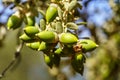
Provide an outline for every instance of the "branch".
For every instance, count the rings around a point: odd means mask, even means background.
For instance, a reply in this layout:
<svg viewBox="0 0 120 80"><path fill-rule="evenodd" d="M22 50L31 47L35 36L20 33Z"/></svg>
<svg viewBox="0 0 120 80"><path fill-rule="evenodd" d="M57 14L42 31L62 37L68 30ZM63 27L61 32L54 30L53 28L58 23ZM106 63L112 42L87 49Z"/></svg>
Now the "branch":
<svg viewBox="0 0 120 80"><path fill-rule="evenodd" d="M23 45L25 43L21 42L17 48L15 53L14 54L14 58L13 59L9 64L2 72L0 75L0 79L2 79L6 73L15 62L18 58L20 55L21 49L22 51Z"/></svg>

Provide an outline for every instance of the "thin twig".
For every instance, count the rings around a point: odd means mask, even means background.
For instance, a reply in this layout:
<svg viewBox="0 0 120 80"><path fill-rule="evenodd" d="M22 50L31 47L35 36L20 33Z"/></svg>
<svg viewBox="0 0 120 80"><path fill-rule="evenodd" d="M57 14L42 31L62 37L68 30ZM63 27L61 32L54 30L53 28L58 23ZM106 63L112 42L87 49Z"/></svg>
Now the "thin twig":
<svg viewBox="0 0 120 80"><path fill-rule="evenodd" d="M15 62L18 58L20 55L20 53L22 49L24 43L22 41L17 48L15 53L14 54L14 58L13 59L9 64L2 72L0 75L0 79L2 79L6 73Z"/></svg>

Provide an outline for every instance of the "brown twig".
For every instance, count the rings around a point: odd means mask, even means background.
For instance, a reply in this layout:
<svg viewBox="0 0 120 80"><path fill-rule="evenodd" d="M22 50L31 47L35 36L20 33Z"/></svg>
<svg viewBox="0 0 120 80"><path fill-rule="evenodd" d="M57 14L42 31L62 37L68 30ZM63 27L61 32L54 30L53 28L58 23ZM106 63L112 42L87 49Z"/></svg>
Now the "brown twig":
<svg viewBox="0 0 120 80"><path fill-rule="evenodd" d="M6 73L10 68L16 61L20 55L20 53L22 49L24 43L22 41L17 48L15 53L14 54L14 58L13 59L8 65L2 72L0 75L0 79L2 79Z"/></svg>

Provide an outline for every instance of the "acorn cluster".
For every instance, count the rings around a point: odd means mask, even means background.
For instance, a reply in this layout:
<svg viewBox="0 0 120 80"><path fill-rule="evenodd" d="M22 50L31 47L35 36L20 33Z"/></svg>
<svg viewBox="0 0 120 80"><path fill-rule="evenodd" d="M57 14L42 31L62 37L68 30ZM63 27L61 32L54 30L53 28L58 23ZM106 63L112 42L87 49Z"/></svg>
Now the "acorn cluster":
<svg viewBox="0 0 120 80"><path fill-rule="evenodd" d="M67 2L63 5L61 0L59 4L57 3L58 1L55 3L50 4L46 11L44 18L40 19L40 23L38 27L37 25L36 27L34 17L30 15L31 14L26 15L26 25L23 29L24 33L19 37L21 40L25 42L26 46L27 46L32 49L38 51L42 51L44 54L44 59L47 65L51 68L54 66L59 66L61 57L71 57L71 64L75 71L76 71L82 74L83 72L85 60L85 56L83 53L94 50L97 46L97 44L93 41L89 39L78 39L78 35L74 33L71 32L71 30L75 31L78 29L78 25L76 23L72 22L74 20L68 18L73 17L74 11L78 4L77 0L74 0L70 2ZM22 19L19 13L14 13L8 20L7 25L8 29L14 29L18 28L23 20ZM19 16L17 15L15 14L19 14ZM60 5L61 2L62 5Z"/></svg>

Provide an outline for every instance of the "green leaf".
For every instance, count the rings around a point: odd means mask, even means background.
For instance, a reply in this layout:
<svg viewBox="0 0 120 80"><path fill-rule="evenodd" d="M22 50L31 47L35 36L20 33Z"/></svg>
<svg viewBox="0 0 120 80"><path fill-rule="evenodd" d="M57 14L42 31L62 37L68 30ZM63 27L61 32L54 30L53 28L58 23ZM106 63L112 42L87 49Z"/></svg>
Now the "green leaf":
<svg viewBox="0 0 120 80"><path fill-rule="evenodd" d="M60 56L56 54L53 54L52 57L53 64L57 67L60 65Z"/></svg>
<svg viewBox="0 0 120 80"><path fill-rule="evenodd" d="M69 3L67 2L64 3L64 8L65 8L67 12L68 10L69 5L68 7Z"/></svg>
<svg viewBox="0 0 120 80"><path fill-rule="evenodd" d="M40 26L41 30L45 30L46 28L46 23L44 19L41 19L40 22Z"/></svg>
<svg viewBox="0 0 120 80"><path fill-rule="evenodd" d="M77 3L77 8L78 6L81 10L82 9L82 5L79 3Z"/></svg>
<svg viewBox="0 0 120 80"><path fill-rule="evenodd" d="M78 29L78 25L76 25L76 24L72 22L68 22L66 25L67 27L71 29L76 30Z"/></svg>
<svg viewBox="0 0 120 80"><path fill-rule="evenodd" d="M54 29L56 29L56 24L57 23L53 22L51 24L52 29L56 30Z"/></svg>
<svg viewBox="0 0 120 80"><path fill-rule="evenodd" d="M58 33L62 33L63 31L62 23L60 22L56 22L56 32Z"/></svg>
<svg viewBox="0 0 120 80"><path fill-rule="evenodd" d="M77 4L77 0L72 0L69 5L68 10L70 11L74 9L75 7L76 9Z"/></svg>
<svg viewBox="0 0 120 80"><path fill-rule="evenodd" d="M63 16L63 13L60 7L56 8L58 9L58 15L61 20L62 20Z"/></svg>
<svg viewBox="0 0 120 80"><path fill-rule="evenodd" d="M75 24L79 25L86 25L88 23L86 22L80 22Z"/></svg>
<svg viewBox="0 0 120 80"><path fill-rule="evenodd" d="M75 52L74 53L73 47L69 47L66 45L64 45L64 46L60 55L60 56L64 57L73 55Z"/></svg>
<svg viewBox="0 0 120 80"><path fill-rule="evenodd" d="M41 14L45 19L45 12L44 11L39 9L40 10L38 10Z"/></svg>

